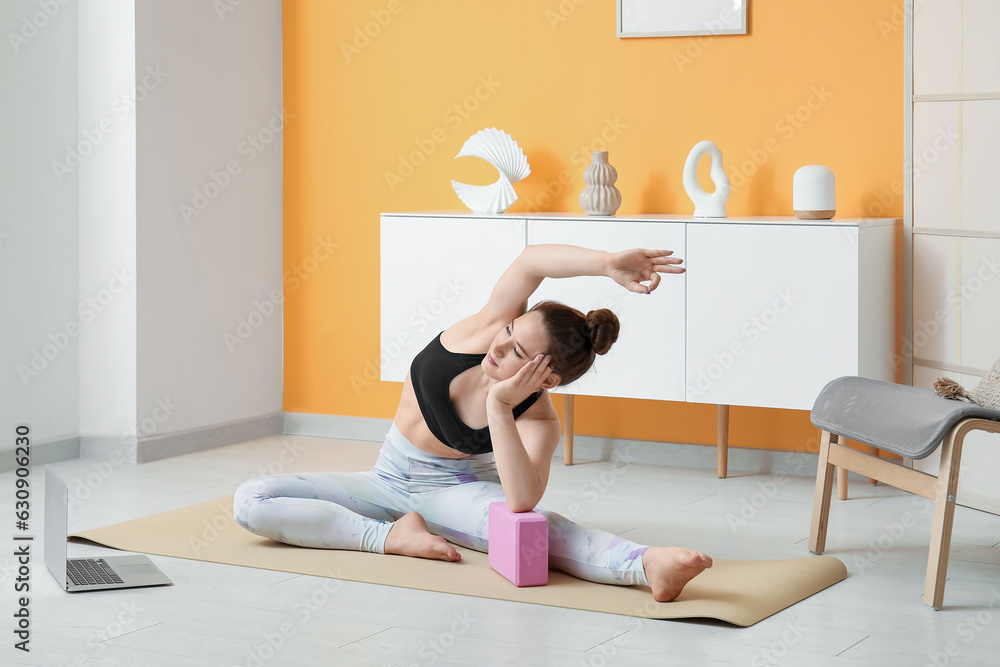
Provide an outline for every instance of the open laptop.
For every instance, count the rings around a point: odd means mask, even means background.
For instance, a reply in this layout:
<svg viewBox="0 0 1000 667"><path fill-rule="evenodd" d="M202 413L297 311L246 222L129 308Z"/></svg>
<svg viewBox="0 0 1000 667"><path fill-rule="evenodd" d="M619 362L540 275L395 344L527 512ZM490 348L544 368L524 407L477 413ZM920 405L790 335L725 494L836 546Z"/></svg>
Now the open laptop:
<svg viewBox="0 0 1000 667"><path fill-rule="evenodd" d="M115 556L100 558L67 559L68 515L68 491L66 482L46 465L44 516L44 558L47 568L67 592L76 592L105 589L164 585L173 583L144 555Z"/></svg>

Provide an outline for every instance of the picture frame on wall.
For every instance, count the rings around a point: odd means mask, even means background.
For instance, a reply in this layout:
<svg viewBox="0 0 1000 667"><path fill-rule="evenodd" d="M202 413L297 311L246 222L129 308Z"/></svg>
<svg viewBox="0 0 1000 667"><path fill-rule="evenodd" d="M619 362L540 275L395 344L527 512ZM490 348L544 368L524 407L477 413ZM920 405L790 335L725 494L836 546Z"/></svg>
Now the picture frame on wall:
<svg viewBox="0 0 1000 667"><path fill-rule="evenodd" d="M618 38L737 34L747 34L748 0L617 0L617 34Z"/></svg>

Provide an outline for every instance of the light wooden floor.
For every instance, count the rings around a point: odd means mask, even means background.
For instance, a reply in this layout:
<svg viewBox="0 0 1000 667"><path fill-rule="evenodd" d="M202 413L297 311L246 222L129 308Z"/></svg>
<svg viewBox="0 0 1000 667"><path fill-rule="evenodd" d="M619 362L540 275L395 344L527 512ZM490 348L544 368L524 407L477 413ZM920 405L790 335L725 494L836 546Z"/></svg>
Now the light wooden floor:
<svg viewBox="0 0 1000 667"><path fill-rule="evenodd" d="M944 609L935 613L921 603L931 515L922 500L885 486L871 487L858 477L851 480L851 500L833 503L827 552L847 563L849 579L747 629L710 621L658 621L411 590L153 556L175 586L68 595L50 578L41 556L43 469L32 470L34 555L31 565L31 654L15 650L12 631L17 566L10 546L0 552L0 584L4 600L0 664L217 666L222 665L444 665L448 666L531 665L583 667L677 665L949 665L1000 664L1000 517L958 507ZM566 468L557 454L544 506L565 513L577 502L577 522L623 534L641 543L693 546L723 559L761 559L806 557L816 455L732 449L729 480L716 479L713 448L661 443L639 443L580 438L575 457L580 464ZM96 461L76 460L54 464L84 501L70 511L71 531L109 524L229 494L246 478L267 472L370 468L380 444L294 436L277 436L138 466L105 467L102 477ZM0 510L8 535L12 530L14 475L0 474ZM71 543L70 556L118 553L86 544Z"/></svg>

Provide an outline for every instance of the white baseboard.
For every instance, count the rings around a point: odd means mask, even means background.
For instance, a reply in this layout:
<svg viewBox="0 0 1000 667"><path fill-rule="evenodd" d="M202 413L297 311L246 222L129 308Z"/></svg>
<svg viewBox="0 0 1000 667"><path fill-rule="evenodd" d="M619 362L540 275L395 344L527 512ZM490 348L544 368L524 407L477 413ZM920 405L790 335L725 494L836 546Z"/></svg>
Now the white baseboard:
<svg viewBox="0 0 1000 667"><path fill-rule="evenodd" d="M295 413L285 412L284 417L284 434L380 442L384 441L392 423L391 419L372 418L306 413Z"/></svg>
<svg viewBox="0 0 1000 667"><path fill-rule="evenodd" d="M272 414L203 427L180 432L163 434L139 439L136 446L135 463L140 464L171 457L283 433L283 413L277 412Z"/></svg>
<svg viewBox="0 0 1000 667"><path fill-rule="evenodd" d="M80 437L80 447L79 458L98 461L111 459L113 453L117 453L117 455L123 463L136 464L136 436L119 437L86 435Z"/></svg>
<svg viewBox="0 0 1000 667"><path fill-rule="evenodd" d="M714 445L628 439L575 434L574 439L573 456L574 466L596 461L622 460L661 466L717 470L718 448ZM780 472L790 475L816 476L818 454L809 452L776 450L729 446L728 451L728 473L731 478L747 474L774 473ZM555 450L555 457L564 458L563 442Z"/></svg>
<svg viewBox="0 0 1000 667"><path fill-rule="evenodd" d="M180 455L283 433L283 413L277 412L272 414L192 429L186 431L156 435L136 441L135 436L124 438L120 436L82 435L45 443L31 443L31 466L77 458L99 461L109 460L115 455L121 463L140 464ZM0 451L0 472L7 472L15 469L15 450Z"/></svg>
<svg viewBox="0 0 1000 667"><path fill-rule="evenodd" d="M30 465L33 466L80 457L81 439L78 435L73 437L42 443L36 443L32 442L29 448ZM16 467L16 449L0 450L0 473L13 471Z"/></svg>

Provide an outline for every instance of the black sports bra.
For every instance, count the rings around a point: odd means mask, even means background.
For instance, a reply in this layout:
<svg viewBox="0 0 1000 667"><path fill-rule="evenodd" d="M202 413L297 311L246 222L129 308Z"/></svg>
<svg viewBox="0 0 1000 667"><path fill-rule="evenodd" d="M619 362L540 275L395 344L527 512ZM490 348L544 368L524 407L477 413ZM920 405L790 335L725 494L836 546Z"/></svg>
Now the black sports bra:
<svg viewBox="0 0 1000 667"><path fill-rule="evenodd" d="M459 451L468 454L481 454L494 451L488 426L478 429L471 428L460 419L449 396L450 383L453 378L474 366L481 364L486 354L457 353L447 350L441 342L441 333L414 357L410 369L411 382L420 411L430 431L438 440ZM541 395L541 388L512 409L515 420L533 405Z"/></svg>

